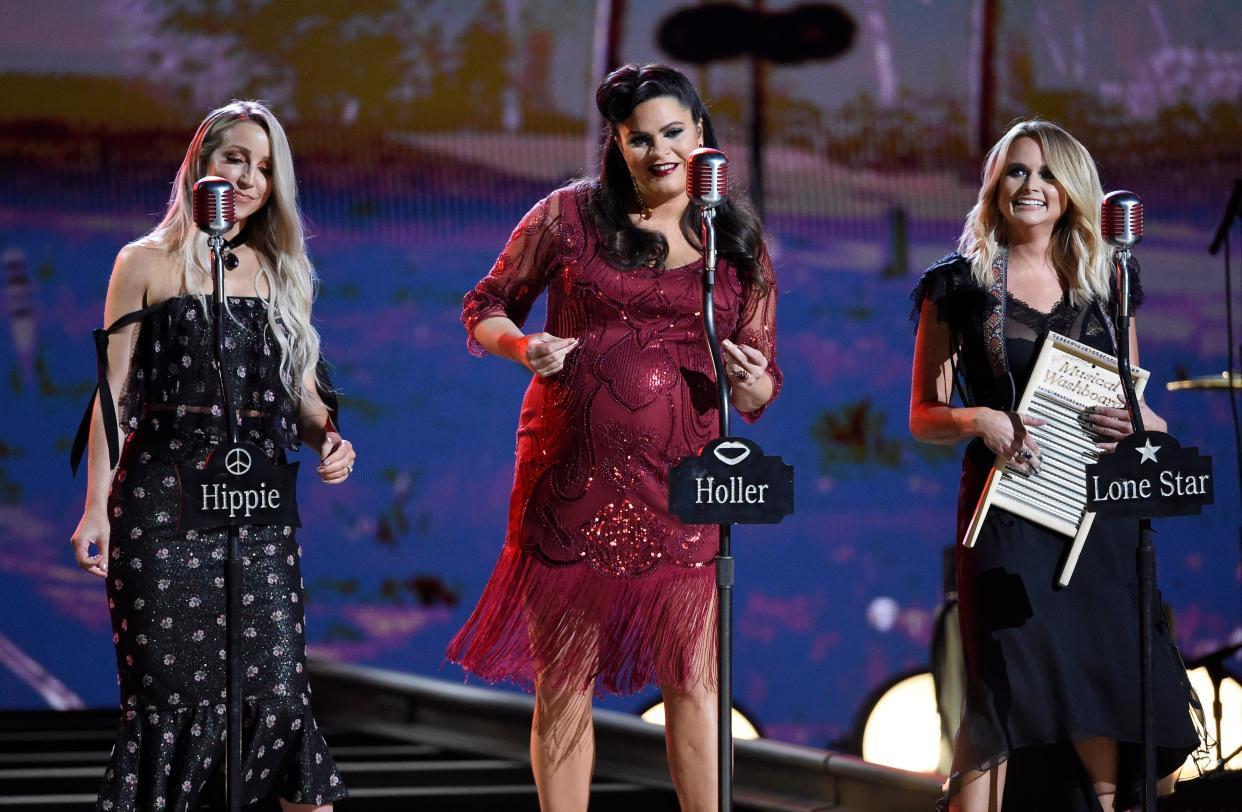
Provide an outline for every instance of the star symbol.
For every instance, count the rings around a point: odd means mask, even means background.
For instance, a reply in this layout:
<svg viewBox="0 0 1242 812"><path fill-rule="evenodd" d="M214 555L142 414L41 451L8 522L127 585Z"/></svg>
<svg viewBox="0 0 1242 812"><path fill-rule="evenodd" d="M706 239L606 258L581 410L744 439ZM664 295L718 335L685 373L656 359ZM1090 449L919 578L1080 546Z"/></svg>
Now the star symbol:
<svg viewBox="0 0 1242 812"><path fill-rule="evenodd" d="M1157 457L1157 453L1163 446L1153 446L1149 437L1147 438L1145 446L1134 449L1141 455L1140 464L1150 461L1154 463L1158 462Z"/></svg>

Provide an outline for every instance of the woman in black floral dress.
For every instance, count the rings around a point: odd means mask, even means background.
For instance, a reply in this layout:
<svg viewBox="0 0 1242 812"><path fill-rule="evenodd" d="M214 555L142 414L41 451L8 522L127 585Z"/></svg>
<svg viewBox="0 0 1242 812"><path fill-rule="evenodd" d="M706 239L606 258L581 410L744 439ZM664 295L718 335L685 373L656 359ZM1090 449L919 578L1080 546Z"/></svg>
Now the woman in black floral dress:
<svg viewBox="0 0 1242 812"><path fill-rule="evenodd" d="M240 265L227 274L226 368L242 439L263 448L276 461L305 441L322 456L317 475L329 485L344 482L354 467L355 451L336 431L318 373L319 339L309 320L315 274L306 256L290 151L284 131L269 109L255 102L235 102L213 112L200 124L180 169L165 218L151 233L120 251L110 280L104 316L108 329L95 332L101 358L99 391L84 420L73 462L88 448L88 489L84 514L71 540L79 566L106 579L118 664L122 715L118 736L99 796L97 810L186 810L210 803L220 794L225 741L225 531L178 532L178 465L200 464L225 436L208 303L212 287L205 236L193 226L191 188L201 175L221 175L235 186L237 227L227 236ZM323 810L347 794L309 708L299 548L291 527L243 527L243 762L240 769L245 803L277 796L285 810ZM118 460L117 425L127 434Z"/></svg>

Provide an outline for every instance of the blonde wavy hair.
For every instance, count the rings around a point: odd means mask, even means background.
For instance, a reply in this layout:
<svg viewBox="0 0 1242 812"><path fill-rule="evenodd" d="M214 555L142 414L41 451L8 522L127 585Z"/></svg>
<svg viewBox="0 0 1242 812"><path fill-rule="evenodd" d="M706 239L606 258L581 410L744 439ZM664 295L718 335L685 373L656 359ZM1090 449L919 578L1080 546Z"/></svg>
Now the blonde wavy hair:
<svg viewBox="0 0 1242 812"><path fill-rule="evenodd" d="M992 265L1001 250L1009 245L1007 226L998 204L999 187L1006 170L1009 150L1015 140L1022 137L1032 138L1040 145L1045 160L1065 201L1065 210L1055 225L1049 247L1051 263L1067 282L1070 301L1074 305L1091 300L1108 301L1111 295L1111 254L1101 232L1101 206L1103 192L1096 165L1084 146L1060 126L1037 117L1015 123L990 150L985 160L977 202L968 215L958 246L959 252L971 261L973 277L980 286L987 288L993 283Z"/></svg>
<svg viewBox="0 0 1242 812"><path fill-rule="evenodd" d="M236 100L209 113L196 131L177 174L165 216L159 224L135 244L155 247L173 256L182 270L181 289L187 293L213 286L206 234L194 226L192 185L207 172L212 156L233 126L247 120L265 129L271 148L270 196L266 204L249 218L247 243L260 259L259 279L267 283L267 325L281 348L280 375L287 392L296 399L300 394L303 381L316 374L320 348L320 338L309 317L318 282L316 273L306 253L303 221L298 205L292 154L285 131L270 109L259 101ZM207 308L206 294L196 294L200 304ZM323 388L324 382L316 378L316 383Z"/></svg>

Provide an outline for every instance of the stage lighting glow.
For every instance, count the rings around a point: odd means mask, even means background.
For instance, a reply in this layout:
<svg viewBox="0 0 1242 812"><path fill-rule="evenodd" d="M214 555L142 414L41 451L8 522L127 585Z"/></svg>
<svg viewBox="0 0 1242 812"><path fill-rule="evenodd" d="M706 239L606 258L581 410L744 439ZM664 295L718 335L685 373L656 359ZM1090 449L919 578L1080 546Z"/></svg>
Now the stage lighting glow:
<svg viewBox="0 0 1242 812"><path fill-rule="evenodd" d="M749 740L759 739L760 735L753 723L748 719L735 707L732 711L731 717L732 723L732 735L734 739ZM665 708L663 702L658 702L642 713L640 717L643 721L661 726L665 726Z"/></svg>
<svg viewBox="0 0 1242 812"><path fill-rule="evenodd" d="M1226 758L1242 746L1242 683L1230 676L1225 676L1221 683L1220 696L1223 708L1220 739L1221 751ZM1190 682L1202 704L1206 719L1207 733L1214 738L1216 734L1212 708L1215 695L1206 667L1201 667L1188 671ZM1199 775L1189 757L1182 770L1181 779L1192 779ZM1226 765L1226 769L1242 771L1242 752L1232 758ZM1215 765L1217 754L1216 746L1210 749L1211 765Z"/></svg>
<svg viewBox="0 0 1242 812"><path fill-rule="evenodd" d="M862 757L869 762L917 772L936 773L940 757L940 719L937 707L932 676L929 672L922 672L900 680L885 692L876 703L867 718L862 739Z"/></svg>

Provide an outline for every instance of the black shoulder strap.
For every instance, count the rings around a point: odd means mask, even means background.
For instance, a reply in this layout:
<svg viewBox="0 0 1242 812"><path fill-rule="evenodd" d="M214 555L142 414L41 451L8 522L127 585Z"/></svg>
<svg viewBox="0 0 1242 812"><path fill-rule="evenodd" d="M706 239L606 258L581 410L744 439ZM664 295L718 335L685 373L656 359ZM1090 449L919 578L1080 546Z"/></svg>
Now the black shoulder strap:
<svg viewBox="0 0 1242 812"><path fill-rule="evenodd" d="M143 319L163 307L167 302L161 302L120 317L109 327L96 329L92 333L96 355L97 386L86 406L70 454L71 471L75 476L88 443L95 402L98 397L108 447L110 468L115 468L119 461L119 444L117 436L117 419L112 394L107 375L108 360L107 355L108 343L112 334Z"/></svg>

